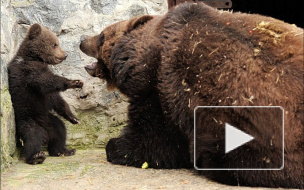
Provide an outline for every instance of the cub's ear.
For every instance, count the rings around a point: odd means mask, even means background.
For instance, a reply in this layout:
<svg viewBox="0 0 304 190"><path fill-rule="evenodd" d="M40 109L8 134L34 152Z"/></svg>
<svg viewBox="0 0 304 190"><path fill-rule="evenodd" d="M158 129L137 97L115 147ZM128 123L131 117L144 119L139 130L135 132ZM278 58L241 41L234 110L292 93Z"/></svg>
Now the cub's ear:
<svg viewBox="0 0 304 190"><path fill-rule="evenodd" d="M130 19L128 24L127 25L127 29L126 31L127 33L132 31L133 30L144 24L148 21L154 18L153 16L149 15L146 15L142 16L138 16L131 19Z"/></svg>
<svg viewBox="0 0 304 190"><path fill-rule="evenodd" d="M40 32L41 34L42 29L40 25L36 23L37 24L33 24L29 29L28 34L30 40L31 38L31 40L38 36L39 36Z"/></svg>

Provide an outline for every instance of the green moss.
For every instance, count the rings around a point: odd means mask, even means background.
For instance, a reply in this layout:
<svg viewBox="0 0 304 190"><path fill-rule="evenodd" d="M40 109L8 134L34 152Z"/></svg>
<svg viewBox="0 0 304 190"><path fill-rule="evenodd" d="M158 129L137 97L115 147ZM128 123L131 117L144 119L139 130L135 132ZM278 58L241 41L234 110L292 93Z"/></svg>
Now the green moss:
<svg viewBox="0 0 304 190"><path fill-rule="evenodd" d="M1 88L1 117L3 117L3 114L6 113L10 112L12 109L12 104L11 99L8 88L6 85L2 90Z"/></svg>
<svg viewBox="0 0 304 190"><path fill-rule="evenodd" d="M105 154L105 150L101 149L93 149L88 150L78 150L74 156L60 157L53 157L47 156L46 160L41 164L35 165L31 165L27 164L23 161L18 162L13 168L6 172L1 176L4 187L15 187L12 189L25 189L30 183L34 185L45 183L52 181L61 181L70 180L85 179L98 171L98 167L103 167L102 164L106 161ZM61 186L59 189L66 188ZM58 189L57 187L52 189Z"/></svg>
<svg viewBox="0 0 304 190"><path fill-rule="evenodd" d="M84 166L84 167L81 172L80 175L81 176L83 176L93 169L95 166L91 165L88 165Z"/></svg>
<svg viewBox="0 0 304 190"><path fill-rule="evenodd" d="M15 127L14 114L10 96L7 86L5 86L1 91L1 115L0 113L1 120L1 173L12 164L16 162L17 161L16 150L15 131Z"/></svg>
<svg viewBox="0 0 304 190"><path fill-rule="evenodd" d="M68 132L68 140L67 144L72 147L79 149L96 148L104 148L109 139L115 137L119 135L121 130L125 125L126 121L126 117L121 117L121 119L115 119L113 120L111 116L107 116L105 113L94 110L88 110L84 111L78 111L75 113L77 118L80 120L80 124L73 125L66 121L66 125Z"/></svg>
<svg viewBox="0 0 304 190"><path fill-rule="evenodd" d="M52 180L57 179L57 180L64 179L68 177L75 176L80 167L80 162L75 160L74 161L72 157L47 157L43 164L34 165L30 165L23 162L22 161L17 164L14 168L14 175L10 175L8 179L6 179L6 183L10 185L8 186L20 187L26 184L30 181L37 181L41 180L42 176L46 179Z"/></svg>
<svg viewBox="0 0 304 190"><path fill-rule="evenodd" d="M80 163L78 162L73 161L67 162L56 162L52 161L55 159L59 160L63 158L52 158L48 157L46 161L42 164L36 165L36 169L40 172L31 172L27 177L27 178L32 179L36 179L41 177L41 175L46 175L51 178L56 176L57 177L61 177L71 173L75 173L76 171L79 167Z"/></svg>

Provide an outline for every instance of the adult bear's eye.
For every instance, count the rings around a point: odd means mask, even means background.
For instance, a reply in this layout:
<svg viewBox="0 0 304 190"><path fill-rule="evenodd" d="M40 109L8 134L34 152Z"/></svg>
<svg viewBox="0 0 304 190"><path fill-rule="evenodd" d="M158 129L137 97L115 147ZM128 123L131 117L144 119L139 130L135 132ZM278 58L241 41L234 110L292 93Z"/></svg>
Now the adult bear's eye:
<svg viewBox="0 0 304 190"><path fill-rule="evenodd" d="M58 46L55 42L53 45L53 47L57 47Z"/></svg>

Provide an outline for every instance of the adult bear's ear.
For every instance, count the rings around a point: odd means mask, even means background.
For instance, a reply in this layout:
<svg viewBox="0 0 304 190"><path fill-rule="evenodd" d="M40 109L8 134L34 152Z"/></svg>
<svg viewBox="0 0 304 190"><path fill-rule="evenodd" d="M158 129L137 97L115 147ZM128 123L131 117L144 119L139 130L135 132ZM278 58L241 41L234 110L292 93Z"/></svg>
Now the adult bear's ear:
<svg viewBox="0 0 304 190"><path fill-rule="evenodd" d="M41 34L42 29L40 25L36 23L37 24L33 24L29 29L28 35L30 40L34 39L35 37L39 36L40 32Z"/></svg>
<svg viewBox="0 0 304 190"><path fill-rule="evenodd" d="M149 15L145 15L143 16L139 16L135 17L130 20L129 21L127 25L127 29L126 31L127 33L132 31L133 30L144 24L148 21L154 18L153 16Z"/></svg>

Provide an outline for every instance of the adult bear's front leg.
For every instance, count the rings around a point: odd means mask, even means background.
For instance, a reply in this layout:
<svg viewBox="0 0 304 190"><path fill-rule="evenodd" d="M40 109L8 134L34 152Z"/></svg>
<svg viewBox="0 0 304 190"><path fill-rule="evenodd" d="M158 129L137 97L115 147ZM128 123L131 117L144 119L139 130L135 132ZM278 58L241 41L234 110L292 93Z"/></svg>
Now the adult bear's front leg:
<svg viewBox="0 0 304 190"><path fill-rule="evenodd" d="M107 159L110 162L114 164L124 165L137 167L141 167L144 162L148 163L150 168L189 168L190 164L189 151L187 145L188 145L181 137L176 136L171 138L169 133L164 134L162 139L153 139L152 135L146 136L137 137L133 137L128 135L117 138L110 139L106 147ZM168 139L164 137L167 135Z"/></svg>
<svg viewBox="0 0 304 190"><path fill-rule="evenodd" d="M141 167L144 162L148 163L151 168L178 168L189 167L190 165L189 147L187 139L180 131L178 127L165 122L162 111L160 107L159 101L157 93L151 93L149 97L145 97L145 99L137 99L133 101L131 99L128 113L129 119L129 124L124 129L120 137L111 139L108 143L106 148L107 158L108 161L114 164L126 165L130 166Z"/></svg>

